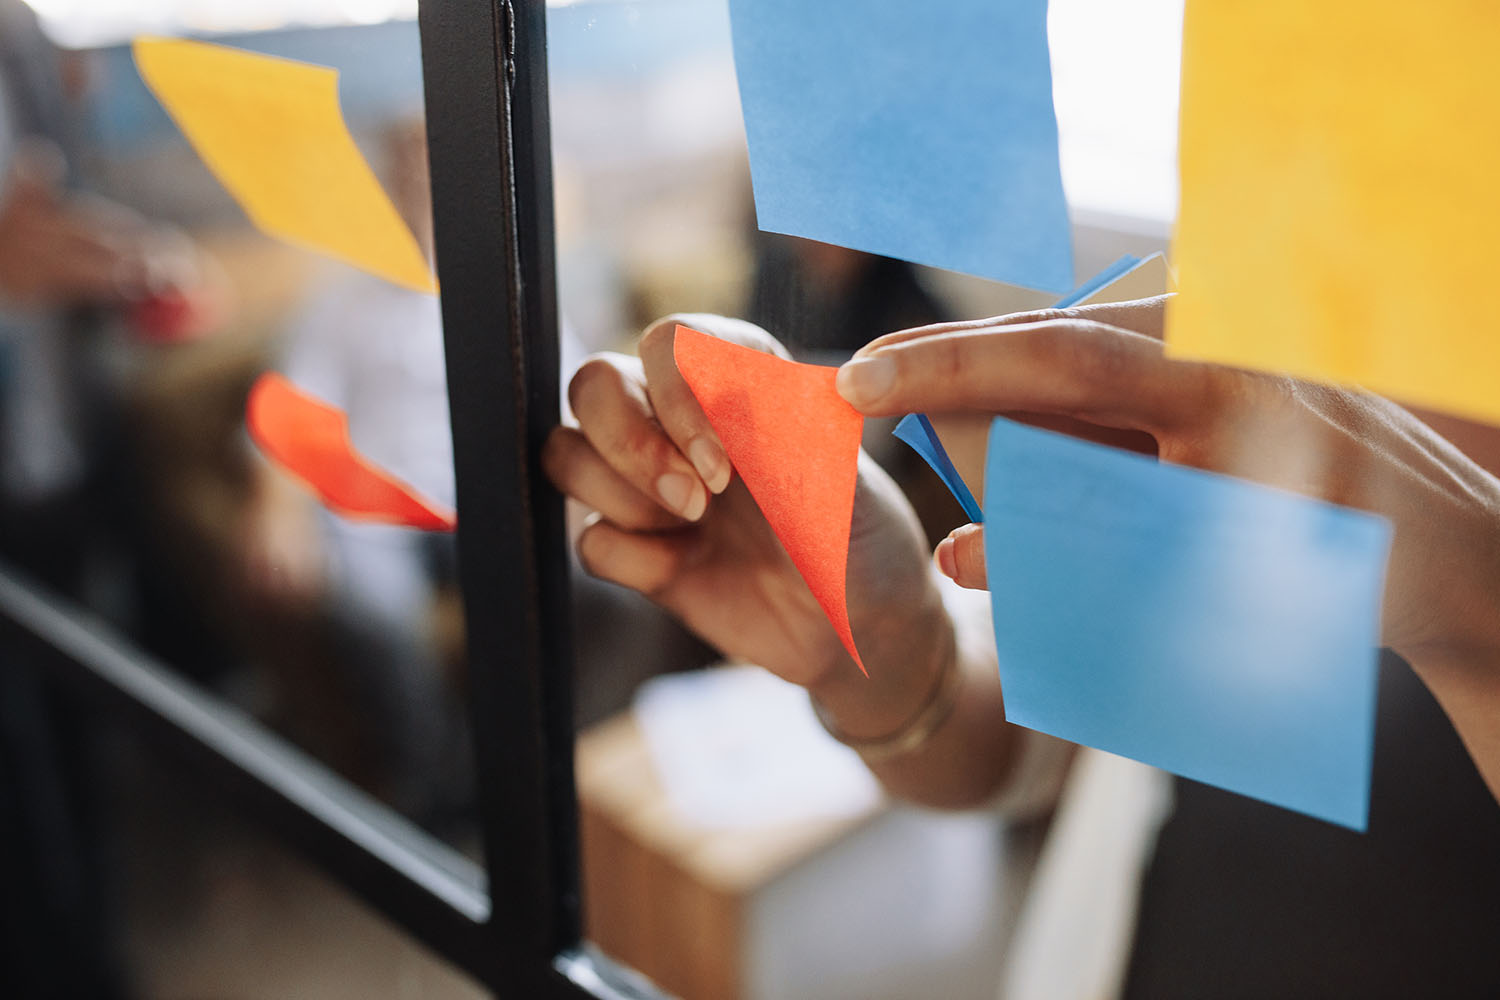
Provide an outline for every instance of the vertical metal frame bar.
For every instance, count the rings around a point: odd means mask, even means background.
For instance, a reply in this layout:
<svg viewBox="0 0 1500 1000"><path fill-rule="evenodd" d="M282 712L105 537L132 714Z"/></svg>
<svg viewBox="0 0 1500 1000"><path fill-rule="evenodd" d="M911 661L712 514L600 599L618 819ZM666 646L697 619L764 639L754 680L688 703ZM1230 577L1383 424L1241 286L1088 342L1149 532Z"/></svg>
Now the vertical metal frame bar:
<svg viewBox="0 0 1500 1000"><path fill-rule="evenodd" d="M541 473L540 451L560 416L560 372L546 44L546 0L424 0L420 12L437 253L440 274L458 493L460 576L464 593L481 808L490 885L493 964L480 973L501 996L652 998L659 996L648 984L581 943L577 806L573 767L571 597L563 500Z"/></svg>
<svg viewBox="0 0 1500 1000"><path fill-rule="evenodd" d="M544 3L540 0L429 0L420 11L437 252L440 273L458 492L460 573L465 599L480 799L491 888L494 965L486 979L527 995L583 994L553 967L558 955L579 941L577 820L572 761L570 592L562 500L540 471L541 446L559 418L559 378Z"/></svg>
<svg viewBox="0 0 1500 1000"><path fill-rule="evenodd" d="M458 494L460 576L467 620L478 786L489 894L476 867L355 789L321 765L149 657L72 606L0 566L0 634L33 649L52 675L70 682L212 782L211 788L398 925L502 997L654 999L658 993L581 942L576 799L573 778L571 607L563 503L539 470L542 444L559 419L559 363L551 190L545 0L422 0L420 22L436 241Z"/></svg>

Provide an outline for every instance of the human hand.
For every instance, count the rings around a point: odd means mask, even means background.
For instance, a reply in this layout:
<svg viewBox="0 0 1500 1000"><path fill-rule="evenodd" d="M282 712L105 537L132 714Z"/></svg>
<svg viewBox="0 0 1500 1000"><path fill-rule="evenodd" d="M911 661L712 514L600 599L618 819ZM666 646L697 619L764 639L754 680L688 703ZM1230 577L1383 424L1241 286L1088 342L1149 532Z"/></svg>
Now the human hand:
<svg viewBox="0 0 1500 1000"><path fill-rule="evenodd" d="M642 337L638 359L616 354L597 355L583 364L570 383L569 396L579 427L558 427L547 441L543 465L558 488L597 512L576 541L580 558L590 573L645 593L724 653L762 665L792 682L812 687L836 674L858 675L830 625L742 482L733 476L727 455L675 364L673 346L677 322L745 346L785 357L785 350L762 330L747 323L708 315L659 320ZM931 666L940 643L943 616L914 516L902 495L873 462L861 454L850 546L847 601L853 628L872 677Z"/></svg>
<svg viewBox="0 0 1500 1000"><path fill-rule="evenodd" d="M1165 357L1160 337L1167 296L1135 303L1024 313L975 324L952 324L893 334L866 345L840 373L839 389L860 411L871 414L958 410L1003 413L1033 423L1158 454L1163 461L1216 471L1385 515L1397 525L1383 637L1397 651L1414 652L1448 639L1452 630L1441 610L1453 600L1452 562L1472 562L1478 552L1500 557L1500 483L1400 406L1379 397L1273 375ZM980 530L973 526L952 540L949 563L957 580L969 586L984 586Z"/></svg>
<svg viewBox="0 0 1500 1000"><path fill-rule="evenodd" d="M1482 743L1491 747L1490 786L1500 791L1500 725L1476 721L1500 703L1500 482L1404 408L1379 397L1290 378L1165 357L1160 341L1166 297L1122 305L1053 310L896 333L868 344L839 372L838 387L851 404L868 415L956 411L1002 414L1083 436L1155 452L1165 461L1224 473L1387 516L1396 526L1383 617L1383 641L1411 662L1443 702L1473 750ZM938 560L944 571L966 586L984 587L982 528L969 525L939 545Z"/></svg>
<svg viewBox="0 0 1500 1000"><path fill-rule="evenodd" d="M51 145L32 141L19 149L3 185L3 199L0 203L0 300L24 308L54 308L81 305L115 305L140 299L162 290L178 288L182 256L179 239L169 238L169 231L149 226L137 213L97 197L65 196L60 187L65 170L61 155Z"/></svg>

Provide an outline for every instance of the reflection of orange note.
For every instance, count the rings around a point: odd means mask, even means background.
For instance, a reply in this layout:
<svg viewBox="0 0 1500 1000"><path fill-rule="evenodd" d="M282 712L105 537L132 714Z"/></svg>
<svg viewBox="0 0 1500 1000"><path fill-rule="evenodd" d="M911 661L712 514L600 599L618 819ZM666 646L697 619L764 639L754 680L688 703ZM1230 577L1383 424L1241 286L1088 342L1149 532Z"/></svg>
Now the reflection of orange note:
<svg viewBox="0 0 1500 1000"><path fill-rule="evenodd" d="M143 38L134 43L135 62L142 77L207 166L261 230L277 238L330 255L397 284L419 291L434 291L432 275L413 234L392 205L350 135L340 110L336 70L201 42Z"/></svg>
<svg viewBox="0 0 1500 1000"><path fill-rule="evenodd" d="M865 669L854 643L846 606L846 573L863 417L837 394L834 383L837 369L796 363L678 326L675 337L675 362L725 448L732 463L860 670Z"/></svg>
<svg viewBox="0 0 1500 1000"><path fill-rule="evenodd" d="M1492 2L1372 3L1367 0L1192 0L1186 5L1180 137L1181 208L1172 252L1182 291L1168 309L1167 351L1172 355L1359 385L1398 400L1490 422L1500 422L1500 341L1494 297L1494 234L1500 223L1500 57L1500 4Z"/></svg>
<svg viewBox="0 0 1500 1000"><path fill-rule="evenodd" d="M388 523L435 531L452 531L457 523L454 515L362 457L352 446L345 413L303 393L281 375L272 373L261 376L252 388L247 405L246 421L250 435L270 461L308 485L329 508L352 519Z"/></svg>

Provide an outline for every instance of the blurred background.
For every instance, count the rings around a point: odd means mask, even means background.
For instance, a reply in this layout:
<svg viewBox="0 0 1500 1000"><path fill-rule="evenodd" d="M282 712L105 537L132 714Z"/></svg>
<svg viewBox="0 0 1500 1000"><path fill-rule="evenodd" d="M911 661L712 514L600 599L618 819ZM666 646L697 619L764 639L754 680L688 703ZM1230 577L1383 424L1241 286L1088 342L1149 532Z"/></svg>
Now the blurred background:
<svg viewBox="0 0 1500 1000"><path fill-rule="evenodd" d="M0 543L0 558L86 608L231 706L288 739L434 837L477 857L462 621L452 537L339 519L261 457L244 432L245 393L270 370L348 411L355 445L428 495L451 504L453 485L439 302L259 234L199 160L135 73L128 41L138 34L190 35L339 69L342 109L356 141L426 252L432 252L421 68L414 0L0 0ZM639 598L576 574L576 714L589 930L600 946L684 997L993 997L1010 928L1040 848L1041 825L1007 825L990 813L938 816L888 804L859 763L820 732L800 694L752 668L715 666L713 653ZM552 138L564 372L593 350L630 350L645 323L672 310L722 312L759 322L805 359L836 363L871 338L897 328L1047 305L1049 296L756 230L725 0L579 0L549 5ZM160 763L129 735L12 671L1 679L8 778L6 956L21 996L469 996L476 990L198 790L159 781ZM1164 250L1175 205L1175 135L1181 0L1057 0L1050 19L1065 182L1075 223L1080 281L1126 253ZM906 488L934 541L964 518L922 463L872 420L866 445Z"/></svg>

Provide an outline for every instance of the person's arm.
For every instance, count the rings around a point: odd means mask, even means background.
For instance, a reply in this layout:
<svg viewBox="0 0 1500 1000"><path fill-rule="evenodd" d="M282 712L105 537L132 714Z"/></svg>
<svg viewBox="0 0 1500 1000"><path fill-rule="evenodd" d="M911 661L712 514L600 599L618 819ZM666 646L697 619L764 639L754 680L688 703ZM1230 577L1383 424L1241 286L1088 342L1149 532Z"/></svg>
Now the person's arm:
<svg viewBox="0 0 1500 1000"><path fill-rule="evenodd" d="M32 141L19 148L5 176L0 179L0 300L13 309L39 310L78 305L113 305L124 301L126 290L140 283L144 267L134 227L120 224L118 216L105 217L67 202L60 188L63 166L60 153L46 143Z"/></svg>
<svg viewBox="0 0 1500 1000"><path fill-rule="evenodd" d="M281 607L305 606L316 600L323 589L325 552L317 521L317 507L306 487L256 453L246 455L250 468L250 487L244 504L239 535L238 570L244 597L255 603L267 603Z"/></svg>
<svg viewBox="0 0 1500 1000"><path fill-rule="evenodd" d="M1005 413L1094 437L1102 429L1129 432L1153 444L1162 460L1226 473L1386 515L1396 527L1383 613L1383 641L1411 664L1446 710L1493 793L1500 799L1500 481L1410 412L1382 398L1286 378L1166 358L1159 338L1164 299L1127 306L1025 314L986 322L902 332L872 342L841 370L838 385L851 404L870 416L932 411ZM939 545L939 565L966 586L984 586L982 528L968 525Z"/></svg>
<svg viewBox="0 0 1500 1000"><path fill-rule="evenodd" d="M559 489L596 512L576 541L580 559L590 573L645 593L726 655L756 663L808 689L830 727L857 743L876 742L904 730L929 705L947 670L961 674L950 709L918 747L868 764L891 793L931 806L962 807L987 802L1005 783L1018 755L1019 731L1006 725L983 602L950 609L939 587L915 517L901 492L872 461L861 458L848 567L848 607L869 676L861 676L743 484L733 477L728 458L674 363L675 317L656 323L642 339L639 358L599 355L582 365L569 386L569 400L579 426L556 428L544 452L544 467ZM763 330L737 321L695 315L681 321L706 332L772 353L785 353Z"/></svg>

